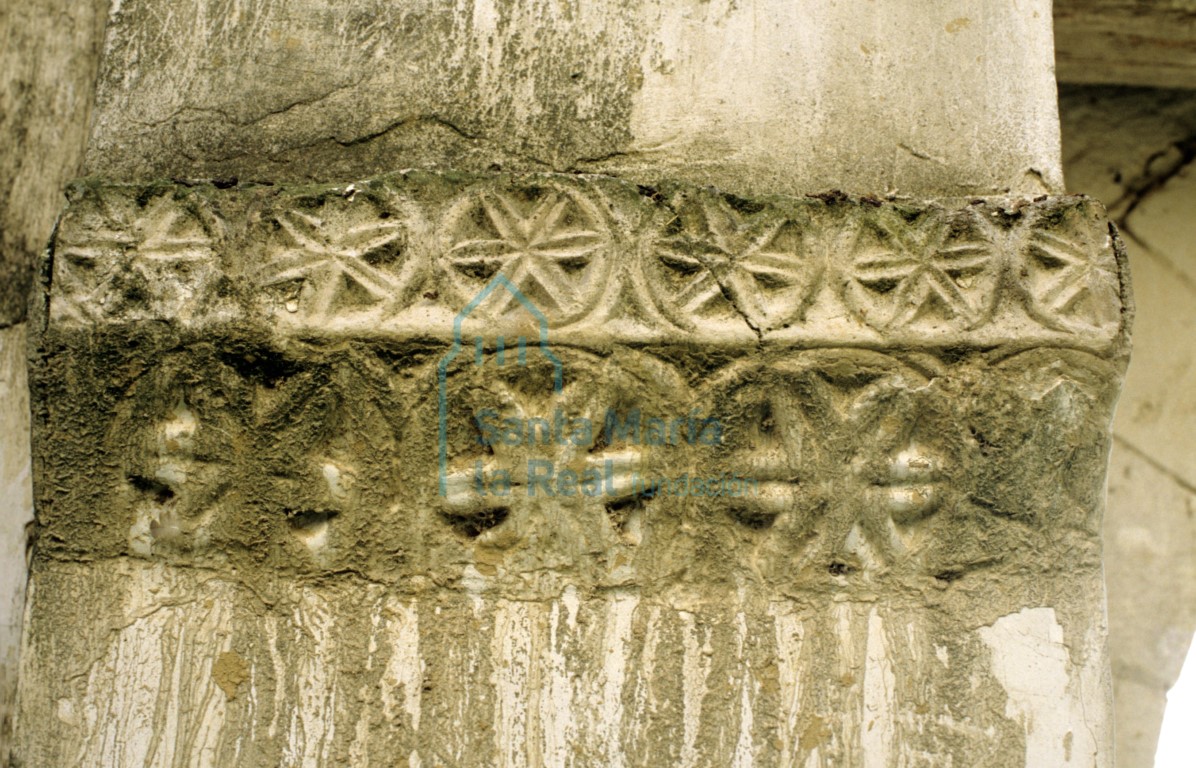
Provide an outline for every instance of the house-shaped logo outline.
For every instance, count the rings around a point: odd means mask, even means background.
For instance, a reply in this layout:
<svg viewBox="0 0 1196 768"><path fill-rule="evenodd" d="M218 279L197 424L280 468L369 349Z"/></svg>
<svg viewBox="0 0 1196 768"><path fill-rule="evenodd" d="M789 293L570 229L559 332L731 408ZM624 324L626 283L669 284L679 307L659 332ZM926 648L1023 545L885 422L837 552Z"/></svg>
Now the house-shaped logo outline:
<svg viewBox="0 0 1196 768"><path fill-rule="evenodd" d="M553 364L554 380L553 392L558 395L563 389L563 363L552 351L548 339L548 321L542 312L504 275L499 273L454 317L452 346L438 364L438 448L439 470L439 496L447 497L447 371L449 364L462 352L462 323L479 305L501 286L507 291L537 320L540 352ZM521 344L519 365L525 364ZM477 337L479 356L479 365L482 339ZM499 360L502 360L500 347Z"/></svg>

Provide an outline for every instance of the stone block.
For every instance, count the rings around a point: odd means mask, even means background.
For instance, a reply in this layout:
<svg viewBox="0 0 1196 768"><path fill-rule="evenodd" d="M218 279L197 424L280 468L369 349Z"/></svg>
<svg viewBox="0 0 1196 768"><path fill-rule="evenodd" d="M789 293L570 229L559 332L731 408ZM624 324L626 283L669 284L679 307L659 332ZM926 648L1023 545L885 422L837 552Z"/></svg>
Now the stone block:
<svg viewBox="0 0 1196 768"><path fill-rule="evenodd" d="M861 194L894 191L917 196L1056 193L1062 190L1050 1L995 4L983 0L894 0L862 6L830 0L695 3L690 0L596 3L427 0L417 3L365 0L350 8L328 0L245 0L232 12L223 0L188 0L163 13L159 0L122 0L110 17L85 172L116 181L191 178L329 181L373 175L386 168L583 172L618 175L645 184L675 178L747 195L843 190Z"/></svg>

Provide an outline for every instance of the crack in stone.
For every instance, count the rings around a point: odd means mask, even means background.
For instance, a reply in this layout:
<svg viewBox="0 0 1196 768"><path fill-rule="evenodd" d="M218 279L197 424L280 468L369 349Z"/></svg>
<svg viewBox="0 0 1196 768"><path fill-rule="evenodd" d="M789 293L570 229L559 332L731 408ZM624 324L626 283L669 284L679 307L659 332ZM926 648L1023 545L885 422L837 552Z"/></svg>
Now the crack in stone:
<svg viewBox="0 0 1196 768"><path fill-rule="evenodd" d="M1163 187L1173 178L1181 173L1196 160L1196 134L1192 134L1171 144L1165 148L1149 156L1144 164L1142 173L1127 182L1125 186L1126 191L1119 199L1109 206L1110 214L1119 228L1130 233L1134 233L1128 222L1131 214L1148 198ZM1117 210L1121 210L1120 215L1116 214Z"/></svg>
<svg viewBox="0 0 1196 768"><path fill-rule="evenodd" d="M759 339L763 339L764 331L750 316L748 312L742 307L736 297L736 293L725 281L723 272L728 271L720 269L701 253L695 253L694 257L705 267L717 284L722 295L727 302L744 320L747 325L756 335Z"/></svg>
<svg viewBox="0 0 1196 768"><path fill-rule="evenodd" d="M134 120L130 121L148 129L153 129L165 125L179 122L184 114L190 112L215 115L228 123L242 127L251 125L261 119L265 119L268 115L247 122L237 121L232 115L219 108L202 106L186 105L179 108L166 117L156 120Z"/></svg>
<svg viewBox="0 0 1196 768"><path fill-rule="evenodd" d="M1113 440L1144 461L1152 467L1172 480L1185 491L1192 494L1196 494L1196 484L1186 479L1120 435L1114 433Z"/></svg>
<svg viewBox="0 0 1196 768"><path fill-rule="evenodd" d="M424 122L442 126L464 138L476 142L480 137L468 132L446 119L434 114L402 118L391 122L379 130L348 140L343 140L333 136L328 138L345 147L354 146L370 142L404 126Z"/></svg>
<svg viewBox="0 0 1196 768"><path fill-rule="evenodd" d="M585 170L580 166L599 164L620 158L629 158L638 156L642 154L637 152L629 152L616 150L598 156L577 158L569 167L565 172L574 173L581 173Z"/></svg>
<svg viewBox="0 0 1196 768"><path fill-rule="evenodd" d="M297 107L313 105L326 100L341 92L360 86L364 79L359 80L337 87L313 97L295 100L275 109L269 109L262 115L245 120L239 120L223 109L215 106L183 105L167 117L157 120L140 120L134 121L146 128L154 128L177 121L186 113L190 112L215 115L230 124L242 128L254 126L272 117L286 114Z"/></svg>
<svg viewBox="0 0 1196 768"><path fill-rule="evenodd" d="M925 152L916 149L900 141L897 146L916 158L922 160L935 163L945 167L949 164L944 160L940 158L932 156Z"/></svg>
<svg viewBox="0 0 1196 768"><path fill-rule="evenodd" d="M262 116L238 125L247 126L254 125L274 116L282 115L300 106L309 106L327 100L340 92L357 88L365 81L364 77L345 85L338 86L320 95L306 99L298 99L280 108L271 110Z"/></svg>

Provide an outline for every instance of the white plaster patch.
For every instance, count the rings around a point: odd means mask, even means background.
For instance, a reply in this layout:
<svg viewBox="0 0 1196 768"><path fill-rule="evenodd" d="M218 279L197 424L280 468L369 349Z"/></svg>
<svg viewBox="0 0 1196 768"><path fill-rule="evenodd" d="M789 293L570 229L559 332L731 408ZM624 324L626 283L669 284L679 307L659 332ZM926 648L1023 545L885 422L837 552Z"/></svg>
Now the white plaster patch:
<svg viewBox="0 0 1196 768"><path fill-rule="evenodd" d="M162 606L159 593L167 579L165 569L153 568L122 573L127 580L126 611L135 619L117 631L103 656L95 660L87 674L87 684L80 701L57 703L59 717L67 714L81 723L84 733L73 765L103 767L111 765L154 766L186 765L201 768L216 768L217 752L226 715L226 694L216 686L211 673L213 659L231 647L227 629L232 619L229 590L225 584L209 581L206 595L178 605Z"/></svg>
<svg viewBox="0 0 1196 768"><path fill-rule="evenodd" d="M299 660L294 676L298 700L292 711L290 726L283 754L298 765L306 766L325 765L329 760L335 734L335 715L337 707L337 691L336 654L340 641L336 631L334 612L326 599L310 590L304 590L293 615L294 626L302 631L304 640L311 645L296 656Z"/></svg>
<svg viewBox="0 0 1196 768"><path fill-rule="evenodd" d="M566 607L566 622L561 622L561 610L565 597L552 603L549 615L549 638L544 661L546 678L539 700L539 718L543 744L542 749L543 765L548 766L563 766L568 765L571 747L576 739L576 727L573 717L573 679L568 666L568 647L571 633L568 629L575 619L576 603L572 607L573 614L570 620L570 609ZM570 587L572 593L576 602L576 592Z"/></svg>
<svg viewBox="0 0 1196 768"><path fill-rule="evenodd" d="M800 751L800 732L798 720L801 708L802 682L800 662L804 635L804 625L787 604L772 604L770 611L774 618L778 664L780 723L781 765L792 765Z"/></svg>
<svg viewBox="0 0 1196 768"><path fill-rule="evenodd" d="M683 731L680 758L681 768L692 768L698 764L697 738L700 726L703 702L707 692L707 681L711 670L713 651L710 642L710 632L708 628L701 633L696 625L694 613L682 611L680 615L682 626L681 635L683 651L682 670L682 685Z"/></svg>
<svg viewBox="0 0 1196 768"><path fill-rule="evenodd" d="M601 680L601 700L598 721L598 730L606 765L612 768L623 768L625 757L621 742L622 725L624 717L623 694L626 678L632 623L639 600L635 595L618 596L609 602L604 635L602 645L603 652Z"/></svg>
<svg viewBox="0 0 1196 768"><path fill-rule="evenodd" d="M868 634L864 678L864 714L861 738L864 768L888 768L891 764L895 727L895 694L896 682L883 622L877 611L874 607L868 618Z"/></svg>
<svg viewBox="0 0 1196 768"><path fill-rule="evenodd" d="M420 628L418 606L413 602L404 602L389 596L386 601L385 615L386 619L384 631L387 638L390 651L382 677L380 689L384 717L393 723L405 714L405 726L415 733L419 731L424 667L420 652Z"/></svg>
<svg viewBox="0 0 1196 768"><path fill-rule="evenodd" d="M529 765L529 750L533 730L529 721L531 714L536 712L538 674L533 651L533 627L529 604L519 601L500 600L495 608L494 627L491 652L494 663L493 682L495 693L494 750L498 758L498 765L516 768Z"/></svg>
<svg viewBox="0 0 1196 768"><path fill-rule="evenodd" d="M1081 766L1091 768L1108 765L1110 751L1106 729L1107 713L1085 711L1085 697L1094 695L1093 684L1100 685L1102 655L1097 648L1085 648L1086 666L1076 669L1064 640L1064 633L1052 607L1028 608L1001 618L991 626L979 629L979 636L992 652L992 672L1007 693L1006 716L1022 722L1026 736L1025 765L1030 766Z"/></svg>
<svg viewBox="0 0 1196 768"><path fill-rule="evenodd" d="M748 631L745 614L741 611L737 614L736 625L736 646L741 688L739 721L739 733L736 745L733 764L734 768L750 768L754 763L754 754L752 738L754 719L752 695L754 686L749 665L744 657Z"/></svg>

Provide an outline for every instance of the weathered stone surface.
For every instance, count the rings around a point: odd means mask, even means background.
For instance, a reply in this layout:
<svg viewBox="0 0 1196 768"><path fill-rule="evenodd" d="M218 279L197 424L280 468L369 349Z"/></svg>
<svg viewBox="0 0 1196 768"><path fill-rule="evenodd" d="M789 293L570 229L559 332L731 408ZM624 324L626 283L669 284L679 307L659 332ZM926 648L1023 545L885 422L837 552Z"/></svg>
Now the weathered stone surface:
<svg viewBox="0 0 1196 768"><path fill-rule="evenodd" d="M744 199L675 183L650 189L603 177L409 173L337 187L77 186L44 271L34 375L39 525L21 711L22 729L19 756L27 765L96 764L119 752L124 764L365 765L395 759L414 765L971 765L1106 765L1110 750L1099 536L1109 421L1124 364L1129 304L1116 239L1098 204L1083 198L977 200L956 206L848 197Z"/></svg>
<svg viewBox="0 0 1196 768"><path fill-rule="evenodd" d="M740 194L795 193L840 189L863 194L898 191L919 196L1059 192L1062 187L1049 0L994 4L985 0L874 3L659 0L631 3L592 3L432 0L417 3L250 0L230 11L224 0L189 0L162 12L156 0L126 0L115 7L109 26L94 129L87 156L88 172L114 181L180 177L324 181L375 175L383 168L603 172L654 184L664 177L711 185Z"/></svg>
<svg viewBox="0 0 1196 768"><path fill-rule="evenodd" d="M29 449L29 401L25 362L26 350L25 325L0 330L0 522L4 535L0 537L0 614L0 760L7 761L12 729L12 709L17 687L18 652L21 638L26 574L25 529L33 520L32 482Z"/></svg>
<svg viewBox="0 0 1196 768"><path fill-rule="evenodd" d="M1122 326L1121 286L1111 233L1100 206L1082 198L973 200L955 205L840 195L750 200L684 185L637 186L608 177L567 175L483 175L406 172L370 182L292 188L250 184L229 192L207 185L75 185L54 243L46 296L50 326L65 329L112 326L184 331L246 328L257 334L452 338L454 316L500 272L544 315L558 343L697 343L741 347L744 343L932 347L1049 344L1098 352L1110 348ZM527 316L513 296L482 312L498 330L521 328Z"/></svg>
<svg viewBox="0 0 1196 768"><path fill-rule="evenodd" d="M1168 0L1164 2L1142 2L1138 0L1054 0L1058 79L1062 83L1094 83L1150 86L1156 88L1196 88L1196 3L1192 0Z"/></svg>
<svg viewBox="0 0 1196 768"><path fill-rule="evenodd" d="M130 559L83 564L49 562L32 577L35 605L21 686L45 693L23 703L22 716L53 724L57 738L24 736L21 765L504 765L755 765L866 766L968 764L981 754L997 765L1105 765L1106 730L1100 714L1085 709L1104 685L1100 630L1078 615L1045 607L1013 609L1038 600L1046 584L1012 596L964 623L962 607L984 602L991 590L966 586L930 589L931 600L767 598L751 586L647 597L635 591L566 590L552 599L520 600L501 597L485 575L474 576L474 590L447 589L414 597L345 573L313 582L169 566ZM1071 599L1099 601L1099 582L1079 577ZM218 665L229 658L249 672L227 678ZM64 621L75 621L73 632L59 632Z"/></svg>
<svg viewBox="0 0 1196 768"><path fill-rule="evenodd" d="M107 1L32 0L0 5L0 127L0 328L19 322L24 318L35 259L44 247L62 203L62 187L79 174L91 115Z"/></svg>
<svg viewBox="0 0 1196 768"><path fill-rule="evenodd" d="M32 521L29 485L30 481L27 396L23 326L35 262L45 247L62 204L62 185L79 174L88 128L107 1L31 0L25 2L0 4L0 765L8 765L11 719L25 582L25 529Z"/></svg>

